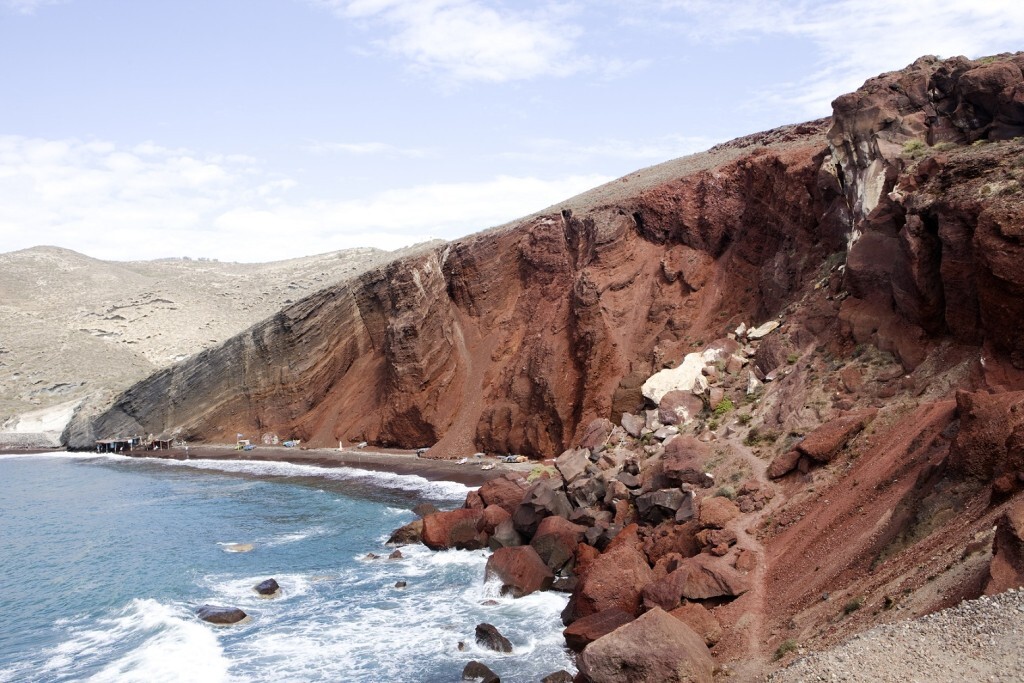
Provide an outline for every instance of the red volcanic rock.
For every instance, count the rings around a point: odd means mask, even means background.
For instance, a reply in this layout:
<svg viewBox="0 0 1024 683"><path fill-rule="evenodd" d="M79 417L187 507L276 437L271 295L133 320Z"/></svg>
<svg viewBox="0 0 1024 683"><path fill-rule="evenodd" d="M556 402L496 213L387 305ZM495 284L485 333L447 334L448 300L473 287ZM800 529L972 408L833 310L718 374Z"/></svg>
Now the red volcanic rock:
<svg viewBox="0 0 1024 683"><path fill-rule="evenodd" d="M660 609L656 608L590 644L578 658L580 673L588 680L604 683L639 683L649 681L663 683L709 683L713 681L714 661L703 639L683 622Z"/></svg>
<svg viewBox="0 0 1024 683"><path fill-rule="evenodd" d="M547 590L555 577L534 549L530 546L497 548L488 560L485 569L485 580L496 578L502 582L502 594L509 593L517 598L541 590Z"/></svg>
<svg viewBox="0 0 1024 683"><path fill-rule="evenodd" d="M590 451L584 448L572 449L563 452L555 461L555 466L558 470L566 484L570 484L586 472L587 468L591 463L589 459Z"/></svg>
<svg viewBox="0 0 1024 683"><path fill-rule="evenodd" d="M598 418L590 422L580 439L579 443L581 448L590 449L595 449L605 444L614 427L610 420L606 418Z"/></svg>
<svg viewBox="0 0 1024 683"><path fill-rule="evenodd" d="M687 422L701 412L704 407L703 400L691 392L674 390L666 393L658 404L658 418L661 423L667 425L675 425Z"/></svg>
<svg viewBox="0 0 1024 683"><path fill-rule="evenodd" d="M705 607L701 603L688 602L668 613L685 623L704 639L706 646L711 647L717 643L722 637L722 628L717 618Z"/></svg>
<svg viewBox="0 0 1024 683"><path fill-rule="evenodd" d="M496 505L506 510L510 515L514 514L516 509L522 501L528 487L524 478L513 474L507 474L485 482L478 491L480 498L485 506Z"/></svg>
<svg viewBox="0 0 1024 683"><path fill-rule="evenodd" d="M956 395L957 411L960 418L960 428L951 445L949 464L956 473L989 481L1007 473L1014 475L1024 470L1024 452L1012 447L1012 436L1015 430L1024 429L1024 391L990 394L958 391Z"/></svg>
<svg viewBox="0 0 1024 683"><path fill-rule="evenodd" d="M805 437L796 447L799 452L820 463L827 463L857 434L874 418L878 410L870 409L834 419L820 426Z"/></svg>
<svg viewBox="0 0 1024 683"><path fill-rule="evenodd" d="M650 563L655 564L664 556L676 553L684 557L688 557L698 554L700 548L695 539L695 535L698 530L698 523L694 521L678 524L673 521L669 520L650 530L644 539L643 547Z"/></svg>
<svg viewBox="0 0 1024 683"><path fill-rule="evenodd" d="M576 620L563 631L567 646L575 652L582 652L587 645L620 627L634 620L635 616L616 607L612 607Z"/></svg>
<svg viewBox="0 0 1024 683"><path fill-rule="evenodd" d="M1010 589L1024 587L1024 500L1020 500L1008 509L998 520L993 545L993 554L989 567L989 577L985 587L985 594L994 595Z"/></svg>
<svg viewBox="0 0 1024 683"><path fill-rule="evenodd" d="M800 452L796 450L792 450L785 453L778 455L771 463L767 469L766 473L769 478L776 479L781 478L796 468L801 456Z"/></svg>
<svg viewBox="0 0 1024 683"><path fill-rule="evenodd" d="M641 607L641 592L654 576L643 553L631 544L621 544L610 549L588 564L577 589L563 613L563 621L567 625L580 618L615 606L630 614L638 614Z"/></svg>
<svg viewBox="0 0 1024 683"><path fill-rule="evenodd" d="M483 509L481 517L477 525L478 530L490 536L494 535L495 531L500 524L511 520L511 515L503 508L497 505L490 505Z"/></svg>
<svg viewBox="0 0 1024 683"><path fill-rule="evenodd" d="M465 500L464 507L468 509L483 510L485 505L478 491L473 490L468 492Z"/></svg>
<svg viewBox="0 0 1024 683"><path fill-rule="evenodd" d="M418 519L405 525L394 531L387 541L387 545L404 545L421 543L424 524L423 519Z"/></svg>
<svg viewBox="0 0 1024 683"><path fill-rule="evenodd" d="M550 516L541 521L530 544L549 568L555 572L574 560L576 548L583 538L585 528L558 516Z"/></svg>
<svg viewBox="0 0 1024 683"><path fill-rule="evenodd" d="M702 528L723 528L740 514L739 508L730 499L720 496L708 497L700 501L698 521Z"/></svg>
<svg viewBox="0 0 1024 683"><path fill-rule="evenodd" d="M477 549L487 546L487 536L479 532L477 527L483 516L482 510L464 508L456 510L431 514L423 518L422 543L433 550L438 550L454 548L463 549Z"/></svg>
<svg viewBox="0 0 1024 683"><path fill-rule="evenodd" d="M680 606L682 599L697 600L721 597L734 597L742 594L749 589L749 581L723 558L702 554L682 561L677 569L661 579L645 586L642 592L643 604L648 607L658 606L668 611Z"/></svg>
<svg viewBox="0 0 1024 683"><path fill-rule="evenodd" d="M710 481L703 469L709 453L709 447L705 444L692 437L684 436L679 436L665 446L665 452L662 458L661 465L663 476L677 485L685 483L703 486L710 485Z"/></svg>

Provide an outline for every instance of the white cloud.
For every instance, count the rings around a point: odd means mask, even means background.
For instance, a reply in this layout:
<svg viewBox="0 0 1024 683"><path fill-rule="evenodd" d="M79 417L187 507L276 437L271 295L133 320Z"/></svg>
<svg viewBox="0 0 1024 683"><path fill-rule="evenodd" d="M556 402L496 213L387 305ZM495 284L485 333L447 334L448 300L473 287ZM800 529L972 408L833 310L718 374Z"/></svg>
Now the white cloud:
<svg viewBox="0 0 1024 683"><path fill-rule="evenodd" d="M947 57L961 54L973 57L1019 48L1024 31L1024 4L1016 0L911 0L895 3L885 0L733 0L727 3L708 0L658 0L652 4L695 42L718 43L755 39L762 36L781 36L809 41L818 52L809 76L798 81L766 87L760 98L762 103L788 106L804 115L819 116L830 112L830 103L836 96L856 89L869 77L906 66L920 56L931 54Z"/></svg>
<svg viewBox="0 0 1024 683"><path fill-rule="evenodd" d="M330 9L343 18L386 28L390 35L376 44L384 50L405 60L416 70L434 74L451 83L476 82L500 83L547 76L562 77L593 67L592 59L577 53L576 42L582 32L580 28L566 21L567 9L550 3L543 9L534 11L512 10L507 7L478 0L309 0L312 4ZM625 67L616 61L613 67L621 72Z"/></svg>
<svg viewBox="0 0 1024 683"><path fill-rule="evenodd" d="M69 0L3 0L2 5L19 14L32 14L40 7L48 5L61 4Z"/></svg>
<svg viewBox="0 0 1024 683"><path fill-rule="evenodd" d="M253 159L166 148L149 142L127 148L101 141L53 140L0 135L0 244L5 251L53 243L101 258L127 260L189 255L241 261L266 261L359 246L392 249L434 237L453 238L523 216L611 179L600 175L572 176L553 180L503 176L477 182L426 184L384 191L362 199L295 199L296 181L271 175Z"/></svg>

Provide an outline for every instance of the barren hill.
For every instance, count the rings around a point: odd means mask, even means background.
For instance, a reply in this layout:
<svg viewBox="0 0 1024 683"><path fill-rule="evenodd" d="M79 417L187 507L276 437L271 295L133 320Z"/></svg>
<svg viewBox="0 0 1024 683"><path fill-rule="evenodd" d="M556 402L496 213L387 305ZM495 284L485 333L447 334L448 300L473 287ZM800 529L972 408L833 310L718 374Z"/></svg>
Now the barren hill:
<svg viewBox="0 0 1024 683"><path fill-rule="evenodd" d="M54 406L73 406L84 397L101 393L108 398L163 367L218 344L293 301L361 273L399 255L374 249L355 249L290 260L258 264L223 263L209 260L168 259L145 262L113 262L94 259L69 250L53 247L39 247L0 255L0 325L5 331L0 340L0 424L13 425L19 415L35 411L36 421L44 420ZM21 431L34 431L30 414Z"/></svg>

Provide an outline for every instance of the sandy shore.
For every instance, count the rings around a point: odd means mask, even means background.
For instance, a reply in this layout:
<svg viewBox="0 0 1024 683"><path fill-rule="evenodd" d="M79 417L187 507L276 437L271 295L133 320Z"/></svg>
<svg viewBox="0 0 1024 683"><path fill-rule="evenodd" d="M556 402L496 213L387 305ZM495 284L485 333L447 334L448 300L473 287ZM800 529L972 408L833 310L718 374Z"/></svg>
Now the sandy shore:
<svg viewBox="0 0 1024 683"><path fill-rule="evenodd" d="M353 467L368 470L420 476L433 481L454 481L474 487L510 471L529 471L538 463L506 464L489 457L479 459L471 458L461 466L457 461L423 458L410 451L383 449L303 449L261 445L250 451L240 451L229 445L189 445L188 454L189 459L215 459L247 461L276 461L324 467ZM185 449L176 448L169 451L136 451L126 454L144 457L164 457L185 460ZM0 453L52 453L55 451L0 450ZM495 468L488 470L480 469L485 464L493 464Z"/></svg>

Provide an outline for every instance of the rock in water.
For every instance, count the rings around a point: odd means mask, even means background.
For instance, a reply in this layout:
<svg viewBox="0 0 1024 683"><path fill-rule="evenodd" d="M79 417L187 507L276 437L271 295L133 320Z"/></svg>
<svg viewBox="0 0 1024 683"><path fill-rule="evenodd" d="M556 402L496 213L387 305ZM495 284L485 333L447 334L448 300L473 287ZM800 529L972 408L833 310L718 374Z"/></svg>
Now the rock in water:
<svg viewBox="0 0 1024 683"><path fill-rule="evenodd" d="M480 680L484 683L500 683L500 678L490 669L485 665L477 661L470 661L464 668L462 676L462 680Z"/></svg>
<svg viewBox="0 0 1024 683"><path fill-rule="evenodd" d="M512 643L499 632L492 624L482 623L476 626L476 642L482 646L500 652L508 653L512 652Z"/></svg>
<svg viewBox="0 0 1024 683"><path fill-rule="evenodd" d="M196 610L196 613L199 618L210 623L221 625L228 625L240 622L246 618L247 614L239 608L209 605L203 605Z"/></svg>
<svg viewBox="0 0 1024 683"><path fill-rule="evenodd" d="M255 586L254 590L261 595L266 596L271 596L277 594L281 588L274 578L270 578Z"/></svg>
<svg viewBox="0 0 1024 683"><path fill-rule="evenodd" d="M485 570L485 581L495 576L502 582L502 593L509 593L518 598L539 590L547 590L552 584L554 577L550 569L532 546L519 546L517 547L505 547L496 549L487 562Z"/></svg>
<svg viewBox="0 0 1024 683"><path fill-rule="evenodd" d="M572 683L574 679L573 675L564 670L560 670L542 678L540 683Z"/></svg>

